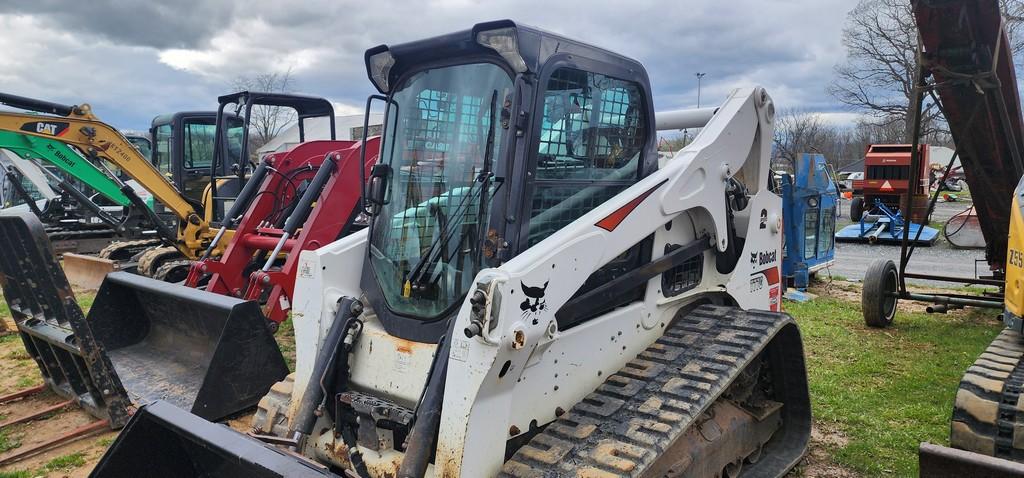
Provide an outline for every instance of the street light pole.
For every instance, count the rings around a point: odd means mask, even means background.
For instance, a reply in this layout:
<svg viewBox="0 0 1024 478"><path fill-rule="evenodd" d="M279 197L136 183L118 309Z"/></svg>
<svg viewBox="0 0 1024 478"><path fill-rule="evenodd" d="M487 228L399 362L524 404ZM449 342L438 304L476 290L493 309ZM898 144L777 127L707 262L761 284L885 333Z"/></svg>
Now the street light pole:
<svg viewBox="0 0 1024 478"><path fill-rule="evenodd" d="M697 108L700 108L701 84L701 82L702 78L707 74L703 72L696 72L695 75L698 81L697 100Z"/></svg>

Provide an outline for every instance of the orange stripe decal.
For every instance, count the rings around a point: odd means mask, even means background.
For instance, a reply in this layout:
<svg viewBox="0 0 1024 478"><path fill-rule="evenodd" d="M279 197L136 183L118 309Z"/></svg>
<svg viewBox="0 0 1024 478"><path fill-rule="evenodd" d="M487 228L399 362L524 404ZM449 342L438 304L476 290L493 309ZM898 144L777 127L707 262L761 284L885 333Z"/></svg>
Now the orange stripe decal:
<svg viewBox="0 0 1024 478"><path fill-rule="evenodd" d="M665 180L650 189L601 220L594 225L610 232L614 231L629 214L642 202L668 180Z"/></svg>

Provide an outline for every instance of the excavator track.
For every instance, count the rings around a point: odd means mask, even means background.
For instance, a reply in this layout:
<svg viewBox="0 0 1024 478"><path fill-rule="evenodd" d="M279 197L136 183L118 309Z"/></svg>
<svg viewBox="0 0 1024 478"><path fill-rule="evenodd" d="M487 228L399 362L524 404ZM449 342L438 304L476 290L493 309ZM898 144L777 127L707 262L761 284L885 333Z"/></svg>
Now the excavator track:
<svg viewBox="0 0 1024 478"><path fill-rule="evenodd" d="M295 372L288 375L285 379L274 384L266 395L260 400L256 411L252 419L252 429L261 434L278 436L284 438L288 438L288 429L289 423L288 412L294 387Z"/></svg>
<svg viewBox="0 0 1024 478"><path fill-rule="evenodd" d="M165 246L161 247L155 247L147 250L139 257L137 269L139 274L149 277L154 277L158 269L165 261L179 258L181 254L179 250L172 246Z"/></svg>
<svg viewBox="0 0 1024 478"><path fill-rule="evenodd" d="M985 455L1017 461L1024 461L1024 430L1024 412L1024 404L1018 404L1024 384L1024 335L1006 328L993 341L989 346L969 368L962 379L956 395L952 417L950 443L952 447L966 450Z"/></svg>
<svg viewBox="0 0 1024 478"><path fill-rule="evenodd" d="M703 306L680 317L667 328L663 336L566 413L520 448L502 468L502 477L544 477L735 476L744 465L757 476L782 476L802 458L810 432L810 406L799 331L789 315L717 306ZM766 400L760 418L771 428L758 434L720 428L718 420L738 408L733 399L721 398L750 379L745 372L755 364L763 365L757 373L769 376L774 400ZM734 456L722 460L721 451L735 449ZM690 445L703 439L703 451L695 451ZM756 435L761 442L741 443Z"/></svg>
<svg viewBox="0 0 1024 478"><path fill-rule="evenodd" d="M186 278L192 261L184 259L174 260L164 261L156 270L152 276L154 279L166 282L183 282Z"/></svg>
<svg viewBox="0 0 1024 478"><path fill-rule="evenodd" d="M118 260L126 260L143 250L161 244L161 239L140 239L142 240L120 241L109 244L98 253L98 257L107 259Z"/></svg>

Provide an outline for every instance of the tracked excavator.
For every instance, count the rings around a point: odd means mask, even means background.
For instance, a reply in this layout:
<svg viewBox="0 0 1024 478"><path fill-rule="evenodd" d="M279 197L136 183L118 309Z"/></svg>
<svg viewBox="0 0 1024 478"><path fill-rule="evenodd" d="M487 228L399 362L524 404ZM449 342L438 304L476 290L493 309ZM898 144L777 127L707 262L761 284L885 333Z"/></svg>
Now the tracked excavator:
<svg viewBox="0 0 1024 478"><path fill-rule="evenodd" d="M0 93L0 103L13 107L45 114L0 112L0 130L58 141L74 146L85 153L96 165L105 160L115 166L150 192L156 201L172 213L178 224L169 224L159 216L159 208L152 212L126 184L120 190L133 204L137 210L145 213L159 240L174 246L176 250L188 257L196 257L212 236L209 224L213 219L215 207L213 199L204 205L186 197L162 174L160 170L117 130L99 120L88 105L67 106ZM100 255L117 260L122 253L137 253L137 248L153 247L152 241L148 241L144 244L119 243L114 250L105 251ZM143 273L151 273L147 266L157 262L142 259L138 262Z"/></svg>
<svg viewBox="0 0 1024 478"><path fill-rule="evenodd" d="M261 400L249 437L158 400L139 409L95 469L92 476L341 476L378 477L463 476L782 476L800 460L807 446L811 418L801 341L795 322L780 311L781 199L767 188L775 106L763 88L736 89L718 108L654 114L649 80L641 63L603 49L506 20L424 40L369 49L365 56L368 76L379 92L367 101L382 103L386 114L379 162L370 169L364 201L370 227L300 256L293 308L297 350L296 371ZM693 142L670 159L658 161L655 129L703 128Z"/></svg>

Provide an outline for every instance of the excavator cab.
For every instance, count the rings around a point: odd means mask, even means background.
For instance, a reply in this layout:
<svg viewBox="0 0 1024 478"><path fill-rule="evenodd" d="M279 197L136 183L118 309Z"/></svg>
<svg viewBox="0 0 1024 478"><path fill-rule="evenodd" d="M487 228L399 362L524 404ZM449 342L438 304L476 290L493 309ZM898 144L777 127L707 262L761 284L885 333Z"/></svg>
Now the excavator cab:
<svg viewBox="0 0 1024 478"><path fill-rule="evenodd" d="M203 196L211 181L211 171L218 177L229 176L232 166L239 163L239 144L243 127L241 118L234 116L226 117L227 126L224 133L229 140L228 145L232 146L225 160L218 163L214 172L214 154L217 117L214 112L179 112L171 114L158 116L153 119L150 131L154 143L150 157L154 165L188 198L200 205L204 200Z"/></svg>

